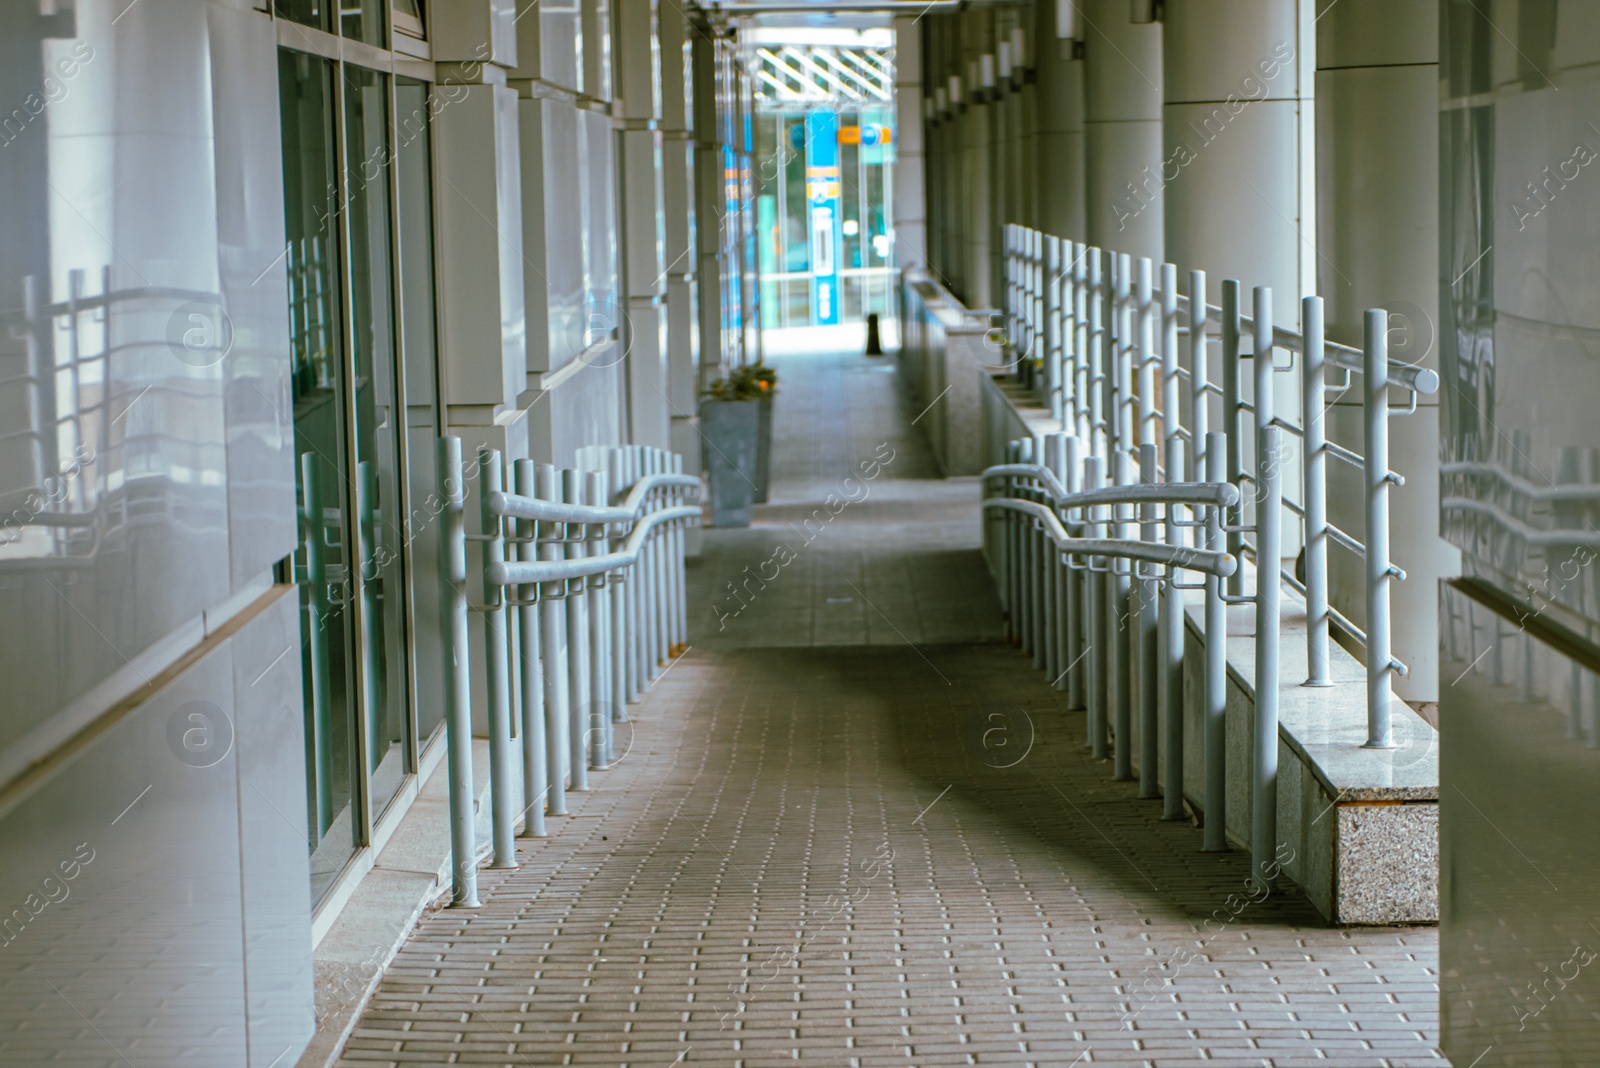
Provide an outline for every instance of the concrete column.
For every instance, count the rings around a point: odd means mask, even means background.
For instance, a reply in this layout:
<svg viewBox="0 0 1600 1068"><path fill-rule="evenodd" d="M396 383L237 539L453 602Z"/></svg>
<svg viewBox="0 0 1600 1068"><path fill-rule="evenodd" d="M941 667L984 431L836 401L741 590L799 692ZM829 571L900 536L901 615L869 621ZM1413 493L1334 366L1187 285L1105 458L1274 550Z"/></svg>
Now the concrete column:
<svg viewBox="0 0 1600 1068"><path fill-rule="evenodd" d="M1343 0L1325 9L1316 29L1316 149L1318 204L1319 290L1324 296L1328 338L1356 346L1362 342L1362 311L1376 306L1390 311L1390 357L1438 369L1438 13L1436 0ZM1409 578L1392 586L1393 652L1411 668L1409 677L1393 679L1396 695L1415 702L1436 702L1439 696L1437 582L1459 572L1459 551L1438 536L1440 397L1422 397L1417 414L1389 419L1392 464L1407 481L1391 492L1391 552ZM1364 626L1365 604L1361 560L1335 546L1330 551L1332 604ZM1360 532L1363 519L1358 475L1346 465L1330 464L1330 519L1346 531ZM1329 419L1331 438L1360 452L1362 428L1358 398L1348 393Z"/></svg>
<svg viewBox="0 0 1600 1068"><path fill-rule="evenodd" d="M728 347L723 328L726 287L722 254L728 227L719 95L723 83L718 73L720 52L709 23L691 23L693 118L696 273L699 290L700 387L723 370Z"/></svg>
<svg viewBox="0 0 1600 1068"><path fill-rule="evenodd" d="M1164 247L1163 197L1158 184L1145 185L1146 173L1159 173L1162 151L1163 30L1159 24L1131 24L1128 0L1076 0L1084 43L1085 236L1091 244L1161 261Z"/></svg>
<svg viewBox="0 0 1600 1068"><path fill-rule="evenodd" d="M1037 226L1044 232L1059 237L1081 240L1085 239L1084 63L1076 58L1077 42L1061 35L1063 30L1077 30L1080 25L1057 26L1060 5L1054 0L1040 0L1036 16L1037 34L1033 46L1037 99L1037 120L1035 170L1037 174Z"/></svg>
<svg viewBox="0 0 1600 1068"><path fill-rule="evenodd" d="M526 381L519 403L528 414L528 455L539 461L571 465L577 445L624 440L626 432L619 332L623 303L618 293L616 139L609 104L611 87L609 34L599 31L607 22L576 7L560 9L518 0L518 63L507 75L516 96L516 119L525 166L521 183L520 256L526 267L523 288L528 314Z"/></svg>
<svg viewBox="0 0 1600 1068"><path fill-rule="evenodd" d="M663 171L663 256L666 279L668 392L671 449L685 457L685 470L700 471L700 442L697 409L699 361L697 258L694 245L694 145L685 83L690 71L685 49L690 29L682 10L672 3L658 10Z"/></svg>
<svg viewBox="0 0 1600 1068"><path fill-rule="evenodd" d="M960 14L963 75L960 81L963 135L963 148L965 248L961 296L969 307L990 307L995 302L991 295L998 264L994 253L998 243L995 213L995 119L991 97L995 85L994 12L978 8Z"/></svg>
<svg viewBox="0 0 1600 1068"><path fill-rule="evenodd" d="M1265 284L1273 288L1275 320L1286 326L1298 323L1298 297L1315 289L1309 71L1312 20L1306 0L1168 0L1165 17L1163 154L1159 164L1137 176L1136 184L1161 190L1165 198L1165 253L1180 270L1206 269L1213 303L1218 301L1222 279L1238 278L1246 288ZM1137 203L1125 198L1124 211Z"/></svg>
<svg viewBox="0 0 1600 1068"><path fill-rule="evenodd" d="M437 200L440 357L445 427L473 442L487 441L511 454L518 438L525 440L525 429L506 430L520 421L518 399L524 388L527 365L522 237L522 152L518 134L516 93L506 87L506 66L516 62L516 42L502 34L489 33L495 62L484 62L484 39L463 31L438 43L441 89L450 106L437 109L432 125L439 191ZM488 5L462 3L451 12L490 30L499 23ZM475 11L482 17L475 21L467 17Z"/></svg>
<svg viewBox="0 0 1600 1068"><path fill-rule="evenodd" d="M925 201L925 148L922 95L923 88L922 35L920 21L911 17L898 17L894 19L895 43L895 137L893 195L893 225L895 261L899 267L921 267L928 259L927 211Z"/></svg>
<svg viewBox="0 0 1600 1068"><path fill-rule="evenodd" d="M658 0L616 0L617 110L621 116L622 226L624 313L622 323L631 442L665 448L669 446L668 379L663 160L663 136L660 126L661 65L657 46Z"/></svg>

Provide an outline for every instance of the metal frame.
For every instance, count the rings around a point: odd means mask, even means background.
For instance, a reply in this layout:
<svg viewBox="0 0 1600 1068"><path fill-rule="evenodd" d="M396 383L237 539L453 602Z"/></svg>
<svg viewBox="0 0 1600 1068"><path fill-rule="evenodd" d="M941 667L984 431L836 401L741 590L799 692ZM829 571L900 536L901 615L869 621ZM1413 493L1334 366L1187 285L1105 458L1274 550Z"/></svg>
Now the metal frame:
<svg viewBox="0 0 1600 1068"><path fill-rule="evenodd" d="M1127 745L1107 746L1105 717L1112 714L1117 738L1131 734L1130 679L1141 677L1141 796L1156 797L1153 729L1183 684L1174 666L1183 647L1183 584L1138 569L1157 547L1168 553L1169 571L1191 567L1174 554L1207 551L1241 563L1226 571L1206 567L1206 633L1225 634L1225 603L1252 603L1260 620L1279 620L1284 583L1306 598L1308 686L1330 685L1329 637L1334 623L1364 647L1368 675L1368 747L1391 748L1392 675L1406 670L1389 649L1389 583L1405 576L1389 558L1388 494L1403 481L1388 467L1388 418L1416 411L1416 396L1439 390L1436 372L1387 359L1385 311L1368 310L1361 349L1326 340L1321 297L1303 297L1297 331L1273 325L1271 289L1255 286L1246 315L1240 281L1222 280L1220 307L1206 302L1206 273L1192 270L1181 293L1175 268L1009 224L1002 231L1005 342L1015 353L1016 375L1034 389L1070 442L1013 442L1006 464L985 472L986 506L1005 533L986 537L1013 640L1028 650L1054 627L1072 627L1074 597L1083 598L1083 632L1111 626L1088 671L1089 746L1096 756L1113 755L1115 778L1133 777ZM1254 871L1264 872L1275 847L1279 624L1256 626L1252 841ZM1099 538L1080 578L1081 593L1050 594L1051 581L1028 572L1029 546L1049 531L1018 535L1016 508L1043 499L1062 517L1063 529ZM1326 465L1330 457L1361 469L1368 504L1360 538L1327 521ZM1367 627L1364 632L1328 602L1328 544L1365 558ZM1360 377L1365 436L1361 454L1326 439L1330 367L1345 374L1332 388L1337 399ZM1207 849L1225 849L1218 767L1211 766L1211 748L1222 729L1222 690L1205 695ZM1285 513L1298 522L1305 549L1305 580L1281 566ZM1297 371L1302 397L1296 411L1275 410L1276 375ZM1067 493L1057 464L1068 452L1084 454L1081 489ZM1170 758L1164 817L1181 817L1181 761L1174 780ZM1246 597L1242 561L1248 558L1281 581L1258 580ZM1237 490L1229 502L1193 499L1194 487L1221 485ZM1285 468L1292 459L1302 483L1298 499L1285 498ZM1210 344L1218 345L1222 381L1212 384ZM1168 722L1167 745L1182 747L1181 725ZM1223 641L1207 642L1207 660L1223 656ZM1404 406L1390 407L1390 388L1403 390ZM1044 466L1017 465L1043 450ZM1035 613L1063 616L1035 627ZM1136 587L1138 612L1128 615ZM1114 487L1099 489L1108 472Z"/></svg>
<svg viewBox="0 0 1600 1068"><path fill-rule="evenodd" d="M651 447L627 446L590 452L591 467L574 470L515 460L511 492L507 492L500 452L483 446L476 455L483 534L466 534L464 483L449 474L460 469L461 439L447 436L439 442L441 494L446 503L442 553L448 707L446 713L452 841L452 906L478 905L474 799L471 772L472 727L466 542L481 540L484 634L492 826L492 868L515 868L516 821L525 815L523 834L542 837L547 831L546 817L567 815L566 792L590 789L589 771L606 771L616 759L612 725L626 721L625 705L646 691L687 639L684 526L700 518L699 477L683 474L682 458ZM521 686L513 689L510 668L513 655L521 659ZM513 744L513 722L521 724L520 748ZM514 813L518 787L526 807Z"/></svg>

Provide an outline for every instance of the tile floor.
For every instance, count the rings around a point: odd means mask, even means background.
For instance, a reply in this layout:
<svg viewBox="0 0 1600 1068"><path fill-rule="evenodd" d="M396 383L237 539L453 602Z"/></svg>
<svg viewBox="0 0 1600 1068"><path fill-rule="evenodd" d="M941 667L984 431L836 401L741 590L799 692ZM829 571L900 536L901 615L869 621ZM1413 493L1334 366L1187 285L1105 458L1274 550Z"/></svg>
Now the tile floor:
<svg viewBox="0 0 1600 1068"><path fill-rule="evenodd" d="M1434 929L1329 930L1288 887L1254 902L1244 895L1246 856L1201 854L1195 828L1159 821L1159 809L1082 750L1083 722L999 636L1001 618L978 553L974 481L938 481L885 362L854 355L784 359L773 499L749 530L711 532L691 574L692 649L666 672L617 737L626 754L543 840L525 840L520 870L482 872L483 907L430 913L393 964L347 1047L341 1064L833 1065L1445 1066L1437 1049L1437 941ZM858 468L885 444L894 452L869 481ZM768 561L781 543L793 554L774 579Z"/></svg>

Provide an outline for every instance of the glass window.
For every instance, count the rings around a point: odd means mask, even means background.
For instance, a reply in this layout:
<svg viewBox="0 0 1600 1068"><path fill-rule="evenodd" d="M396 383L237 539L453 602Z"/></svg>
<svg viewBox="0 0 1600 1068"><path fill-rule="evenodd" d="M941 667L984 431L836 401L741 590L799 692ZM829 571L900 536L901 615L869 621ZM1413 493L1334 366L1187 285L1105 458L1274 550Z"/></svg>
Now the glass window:
<svg viewBox="0 0 1600 1068"><path fill-rule="evenodd" d="M431 142L427 83L398 77L396 85L396 141L398 204L398 250L402 359L405 370L406 433L410 508L403 527L410 560L412 613L413 619L441 619L436 444L440 431L436 347L431 196ZM442 634L436 625L414 629L412 657L418 739L428 739L442 724L445 699Z"/></svg>
<svg viewBox="0 0 1600 1068"><path fill-rule="evenodd" d="M353 818L352 803L357 794L355 626L350 604L348 509L346 505L345 390L340 303L333 66L327 61L304 53L280 52L280 92L296 452L301 541L293 560L302 613L302 658L306 728L309 833L313 901L320 899L356 848L363 830Z"/></svg>
<svg viewBox="0 0 1600 1068"><path fill-rule="evenodd" d="M407 707L402 545L403 513L399 482L397 399L396 395L390 198L391 162L387 75L346 64L343 68L344 140L344 217L348 244L347 273L353 412L351 439L356 453L354 489L364 657L361 665L372 817L376 817L393 797L404 774Z"/></svg>

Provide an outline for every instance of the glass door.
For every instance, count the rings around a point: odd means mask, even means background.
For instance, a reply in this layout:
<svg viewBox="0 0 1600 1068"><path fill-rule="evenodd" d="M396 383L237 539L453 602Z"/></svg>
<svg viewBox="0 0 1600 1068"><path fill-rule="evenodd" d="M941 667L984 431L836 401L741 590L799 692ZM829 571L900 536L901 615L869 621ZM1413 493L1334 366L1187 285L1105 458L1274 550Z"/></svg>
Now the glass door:
<svg viewBox="0 0 1600 1068"><path fill-rule="evenodd" d="M293 561L301 599L313 901L320 900L357 849L371 842L372 827L415 765L406 651L408 646L403 432L404 395L396 344L392 88L389 75L285 49L280 52L280 93L301 540ZM432 363L432 344L422 356Z"/></svg>

